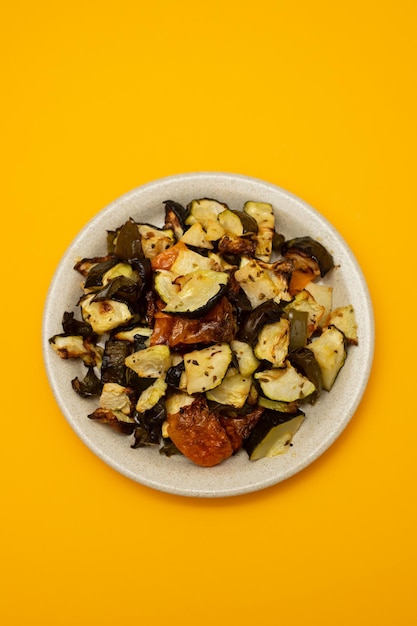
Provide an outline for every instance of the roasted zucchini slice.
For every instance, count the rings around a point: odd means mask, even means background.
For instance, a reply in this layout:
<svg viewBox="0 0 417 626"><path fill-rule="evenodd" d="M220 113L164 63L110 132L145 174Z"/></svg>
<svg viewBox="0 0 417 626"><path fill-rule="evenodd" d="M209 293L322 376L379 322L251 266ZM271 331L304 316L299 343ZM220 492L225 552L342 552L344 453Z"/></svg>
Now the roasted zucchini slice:
<svg viewBox="0 0 417 626"><path fill-rule="evenodd" d="M202 226L200 222L196 222L185 231L180 240L185 244L192 247L197 248L212 250L213 249L213 245L207 237L206 233Z"/></svg>
<svg viewBox="0 0 417 626"><path fill-rule="evenodd" d="M156 345L138 351L128 356L125 360L125 365L138 374L139 377L148 378L154 378L165 377L165 375L171 366L171 355L168 346L164 345Z"/></svg>
<svg viewBox="0 0 417 626"><path fill-rule="evenodd" d="M120 412L129 417L132 413L133 408L132 397L132 390L124 386L117 383L105 383L103 386L100 398L100 408L106 410L116 412Z"/></svg>
<svg viewBox="0 0 417 626"><path fill-rule="evenodd" d="M279 321L264 326L259 333L257 343L255 347L254 354L260 361L265 360L272 364L272 367L280 368L284 366L284 363L288 355L288 351L290 339L290 323L286 318L282 317Z"/></svg>
<svg viewBox="0 0 417 626"><path fill-rule="evenodd" d="M154 383L145 389L140 395L137 401L136 405L136 409L138 413L143 413L153 408L161 399L165 394L168 386L166 382L161 378L157 378Z"/></svg>
<svg viewBox="0 0 417 626"><path fill-rule="evenodd" d="M50 338L49 342L51 346L61 359L79 358L88 366L95 366L100 367L102 362L103 349L101 346L97 346L94 341L87 337L62 334L57 334Z"/></svg>
<svg viewBox="0 0 417 626"><path fill-rule="evenodd" d="M256 244L255 257L263 261L269 262L272 254L272 245L275 229L275 218L272 205L268 203L249 201L244 204L243 211L255 220L258 226L258 230L255 236Z"/></svg>
<svg viewBox="0 0 417 626"><path fill-rule="evenodd" d="M304 399L312 394L316 389L314 384L307 378L302 376L288 361L285 368L274 368L255 373L254 377L259 383L263 394L270 399L286 402L291 402Z"/></svg>
<svg viewBox="0 0 417 626"><path fill-rule="evenodd" d="M209 347L189 352L184 355L184 360L187 388L188 394L202 393L215 388L220 385L225 375L232 360L232 350L227 342L215 344Z"/></svg>
<svg viewBox="0 0 417 626"><path fill-rule="evenodd" d="M354 308L352 305L347 305L332 310L326 321L326 327L334 326L340 330L349 344L358 345L358 328Z"/></svg>
<svg viewBox="0 0 417 626"><path fill-rule="evenodd" d="M130 309L125 303L112 300L107 300L96 302L94 300L94 293L82 297L80 301L80 306L83 319L90 324L94 332L100 335L104 334L118 327L127 324L133 318L133 314Z"/></svg>
<svg viewBox="0 0 417 626"><path fill-rule="evenodd" d="M168 248L174 245L175 242L174 237L174 232L171 230L158 228L154 226L146 224L138 224L137 228L139 233L142 248L145 258L152 259Z"/></svg>
<svg viewBox="0 0 417 626"><path fill-rule="evenodd" d="M184 276L198 270L209 270L213 269L213 261L209 258L189 249L181 241L178 245L179 247L179 251L175 259L169 269L179 276Z"/></svg>
<svg viewBox="0 0 417 626"><path fill-rule="evenodd" d="M232 340L230 344L234 355L235 355L238 363L239 372L246 377L251 376L255 372L259 365L259 362L255 355L251 345L247 342L236 340Z"/></svg>
<svg viewBox="0 0 417 626"><path fill-rule="evenodd" d="M248 438L243 443L244 447L248 454L251 462L263 458L269 458L288 452L293 437L300 427L304 420L304 413L298 409L297 414L282 413L278 411L269 410L265 410L251 432Z"/></svg>
<svg viewBox="0 0 417 626"><path fill-rule="evenodd" d="M199 270L192 273L187 281L179 291L168 303L164 308L162 312L174 315L179 315L183 317L196 318L200 317L208 313L217 303L222 297L225 291L229 278L228 273L209 270Z"/></svg>
<svg viewBox="0 0 417 626"><path fill-rule="evenodd" d="M249 394L252 383L252 376L244 376L234 368L230 368L220 385L210 391L207 391L206 395L207 399L221 404L239 408L243 407Z"/></svg>
<svg viewBox="0 0 417 626"><path fill-rule="evenodd" d="M313 353L322 373L323 388L328 391L331 389L341 368L344 364L346 358L345 341L343 333L333 325L327 329L315 340L310 343L308 347Z"/></svg>
<svg viewBox="0 0 417 626"><path fill-rule="evenodd" d="M208 219L209 220L217 221L219 214L228 208L226 204L220 202L214 199L206 198L192 200L188 207L187 206L188 215L185 221L187 225L192 225L197 222L200 222L204 227Z"/></svg>
<svg viewBox="0 0 417 626"><path fill-rule="evenodd" d="M268 272L257 263L256 259L244 259L239 268L235 273L235 278L238 282L248 298L253 308L257 307L264 302L269 300L273 300L279 295L279 291L275 283L269 275Z"/></svg>

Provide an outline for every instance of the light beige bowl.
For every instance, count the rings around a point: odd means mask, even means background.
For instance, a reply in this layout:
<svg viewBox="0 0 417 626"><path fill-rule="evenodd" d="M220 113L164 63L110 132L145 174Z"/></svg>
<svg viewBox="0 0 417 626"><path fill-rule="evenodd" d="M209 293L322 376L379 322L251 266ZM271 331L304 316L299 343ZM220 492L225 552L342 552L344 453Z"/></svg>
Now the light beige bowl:
<svg viewBox="0 0 417 626"><path fill-rule="evenodd" d="M273 485L303 470L323 453L339 436L355 413L366 387L372 363L374 344L374 327L372 306L368 290L360 267L343 239L327 220L305 202L285 190L261 180L235 174L210 172L185 174L164 178L139 187L117 199L95 216L77 236L64 255L53 278L46 301L43 324L43 346L45 366L52 390L64 416L81 439L97 456L120 473L151 488L179 495L201 497L221 497L247 493ZM305 406L306 418L288 453L272 458L251 462L243 451L215 468L200 468L178 454L169 458L150 448L130 449L131 439L87 418L97 405L97 401L81 399L73 390L70 381L76 376L82 376L86 369L77 361L63 361L52 351L47 338L62 331L61 322L63 312L73 310L80 295L79 287L80 277L72 268L77 257L92 257L106 252L106 232L123 224L129 217L157 225L163 224L164 210L162 201L170 199L186 205L190 200L200 197L215 198L239 210L247 200L270 202L276 211L277 230L288 237L308 235L319 240L331 251L338 266L325 281L334 287L334 306L354 304L359 325L359 346L350 348L348 357L330 393L323 392L315 406Z"/></svg>

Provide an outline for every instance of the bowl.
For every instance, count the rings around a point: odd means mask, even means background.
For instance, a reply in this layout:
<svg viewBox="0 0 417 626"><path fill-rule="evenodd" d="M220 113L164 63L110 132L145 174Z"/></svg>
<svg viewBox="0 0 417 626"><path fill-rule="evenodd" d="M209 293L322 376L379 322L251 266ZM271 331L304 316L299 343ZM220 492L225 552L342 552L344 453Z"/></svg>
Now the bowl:
<svg viewBox="0 0 417 626"><path fill-rule="evenodd" d="M49 383L62 413L79 437L97 457L125 476L147 487L177 495L196 497L225 497L248 493L272 486L305 469L329 448L345 429L357 409L366 388L372 364L374 345L374 326L372 305L365 279L356 259L341 235L317 210L290 192L266 181L233 173L197 172L166 177L143 185L119 197L92 218L70 244L55 271L46 299L43 321L43 356ZM80 295L80 276L73 268L77 258L99 256L106 252L106 231L116 228L131 217L137 220L162 226L164 215L163 201L170 199L186 205L193 199L203 197L215 198L239 210L247 200L270 202L275 209L277 230L288 238L308 235L318 240L333 254L336 267L323 281L334 288L334 307L349 304L354 306L358 322L359 344L350 347L348 357L331 391L322 393L317 404L305 406L306 417L287 454L250 462L244 450L215 467L199 467L181 455L165 456L152 447L132 449L130 439L86 417L97 407L97 400L80 398L73 390L70 381L77 376L82 376L85 369L79 360L61 360L51 348L48 338L62 331L61 323L63 311L73 311Z"/></svg>

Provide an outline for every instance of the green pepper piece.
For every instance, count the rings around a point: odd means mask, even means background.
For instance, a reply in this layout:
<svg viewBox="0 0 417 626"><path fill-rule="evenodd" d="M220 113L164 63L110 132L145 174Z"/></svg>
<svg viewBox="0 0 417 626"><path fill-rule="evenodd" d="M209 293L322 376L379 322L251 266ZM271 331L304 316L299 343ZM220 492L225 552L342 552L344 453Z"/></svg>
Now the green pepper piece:
<svg viewBox="0 0 417 626"><path fill-rule="evenodd" d="M305 346L307 342L308 334L308 312L295 309L290 309L288 316L290 323L290 335L289 352Z"/></svg>

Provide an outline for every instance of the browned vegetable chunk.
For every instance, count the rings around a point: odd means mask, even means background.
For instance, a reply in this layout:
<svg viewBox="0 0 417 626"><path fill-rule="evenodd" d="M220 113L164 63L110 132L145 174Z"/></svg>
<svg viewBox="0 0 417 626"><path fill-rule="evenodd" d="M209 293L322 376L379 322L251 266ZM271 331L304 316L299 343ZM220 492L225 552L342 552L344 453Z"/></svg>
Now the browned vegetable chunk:
<svg viewBox="0 0 417 626"><path fill-rule="evenodd" d="M226 432L231 442L234 452L238 451L242 446L243 440L247 438L261 416L264 410L262 407L256 407L251 411L243 416L233 417L226 417L220 416L220 421Z"/></svg>
<svg viewBox="0 0 417 626"><path fill-rule="evenodd" d="M161 312L155 314L153 333L151 337L151 345L164 344L172 348L200 343L208 344L214 342L229 342L233 339L235 331L235 322L232 307L228 299L224 297L208 314L199 319L189 319L178 316L174 317Z"/></svg>
<svg viewBox="0 0 417 626"><path fill-rule="evenodd" d="M167 415L168 426L167 431L170 438L178 449L188 458L196 464L205 467L213 467L233 455L233 448L229 438L219 419L215 413L209 410L205 397L197 397L195 401L188 406L182 407L178 413Z"/></svg>

